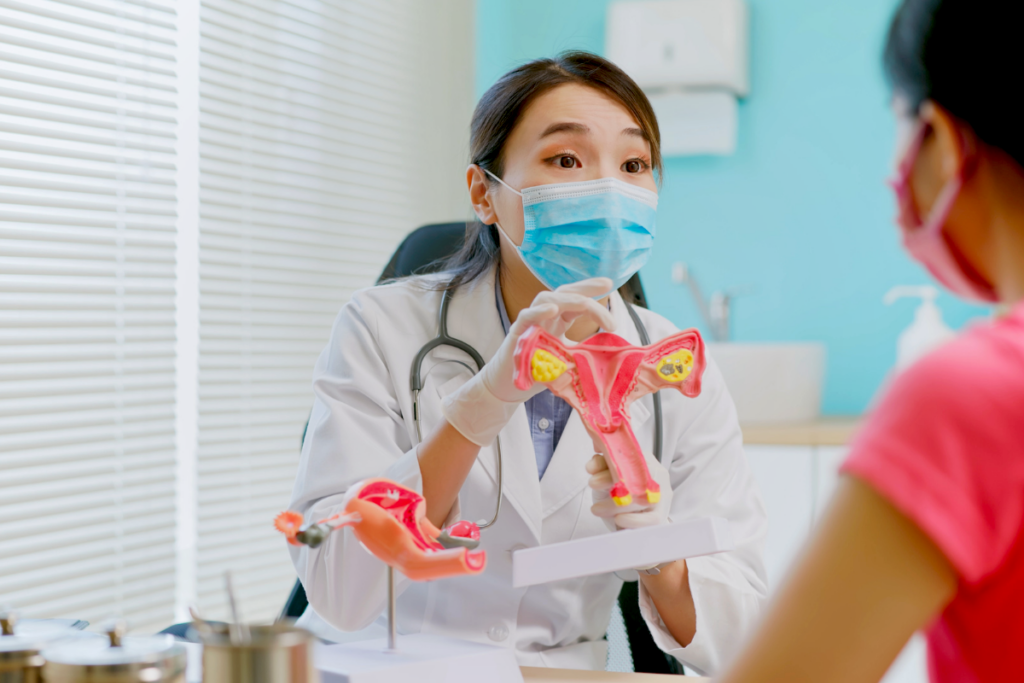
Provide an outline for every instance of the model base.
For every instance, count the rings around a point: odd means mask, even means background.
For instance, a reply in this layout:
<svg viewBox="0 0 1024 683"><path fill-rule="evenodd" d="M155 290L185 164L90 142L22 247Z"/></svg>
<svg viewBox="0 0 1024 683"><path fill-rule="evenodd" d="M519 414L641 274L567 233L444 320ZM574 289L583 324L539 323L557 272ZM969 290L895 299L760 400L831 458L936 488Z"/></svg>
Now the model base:
<svg viewBox="0 0 1024 683"><path fill-rule="evenodd" d="M498 683L522 683L523 679L512 650L458 639L422 634L398 635L396 651L388 651L386 640L372 640L353 643L319 646L316 652L316 666L321 675L322 683L457 683L478 683L482 681Z"/></svg>

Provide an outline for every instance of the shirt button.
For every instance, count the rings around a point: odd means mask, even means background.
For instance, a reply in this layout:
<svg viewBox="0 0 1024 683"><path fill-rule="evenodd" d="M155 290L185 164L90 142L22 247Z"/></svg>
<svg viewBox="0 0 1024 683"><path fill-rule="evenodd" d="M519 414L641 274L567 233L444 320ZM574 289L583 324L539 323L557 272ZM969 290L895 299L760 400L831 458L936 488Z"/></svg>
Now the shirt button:
<svg viewBox="0 0 1024 683"><path fill-rule="evenodd" d="M495 642L502 642L508 638L509 632L505 626L501 625L497 625L490 628L487 633L488 637Z"/></svg>
<svg viewBox="0 0 1024 683"><path fill-rule="evenodd" d="M546 431L550 426L550 421L546 418L541 418L538 423L539 428L543 431Z"/></svg>

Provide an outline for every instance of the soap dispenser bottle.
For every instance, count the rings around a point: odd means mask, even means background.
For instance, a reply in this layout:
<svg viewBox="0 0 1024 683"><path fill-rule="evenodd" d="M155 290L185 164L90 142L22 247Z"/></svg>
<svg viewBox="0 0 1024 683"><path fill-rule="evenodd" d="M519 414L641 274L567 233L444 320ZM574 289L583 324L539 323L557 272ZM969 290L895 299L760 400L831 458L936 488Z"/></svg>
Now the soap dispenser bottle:
<svg viewBox="0 0 1024 683"><path fill-rule="evenodd" d="M931 285L920 286L898 286L891 289L882 300L889 306L902 297L917 297L921 299L921 303L916 310L913 322L899 335L897 347L896 372L902 371L926 354L955 336L955 332L945 324L940 310L935 302L939 291Z"/></svg>

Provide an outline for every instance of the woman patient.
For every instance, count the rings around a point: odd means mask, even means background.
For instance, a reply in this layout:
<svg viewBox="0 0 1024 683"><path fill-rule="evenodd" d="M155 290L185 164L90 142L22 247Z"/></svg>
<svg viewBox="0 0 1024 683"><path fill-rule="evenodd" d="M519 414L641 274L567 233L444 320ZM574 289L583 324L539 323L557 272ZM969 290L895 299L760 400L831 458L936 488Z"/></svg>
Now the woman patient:
<svg viewBox="0 0 1024 683"><path fill-rule="evenodd" d="M904 0L892 23L884 56L900 131L895 188L905 249L949 289L966 300L1005 304L1005 316L975 328L921 361L900 376L855 443L833 503L759 629L724 681L850 682L879 680L914 631L922 628L927 635L930 677L934 681L1021 681L1020 645L1024 640L1024 541L1024 252L1024 133L1014 88L1024 64L1018 47L1024 16L1021 3L992 0Z"/></svg>

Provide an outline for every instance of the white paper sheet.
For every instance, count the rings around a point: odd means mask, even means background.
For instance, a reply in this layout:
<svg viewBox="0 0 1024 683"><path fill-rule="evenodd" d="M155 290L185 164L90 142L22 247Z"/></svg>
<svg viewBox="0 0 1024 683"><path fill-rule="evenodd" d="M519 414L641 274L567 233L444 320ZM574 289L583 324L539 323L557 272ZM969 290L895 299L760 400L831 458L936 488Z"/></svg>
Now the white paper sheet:
<svg viewBox="0 0 1024 683"><path fill-rule="evenodd" d="M615 532L587 538L519 550L513 553L513 586L517 588L566 579L607 573L732 550L734 543L729 524L723 517L706 517L676 523Z"/></svg>

